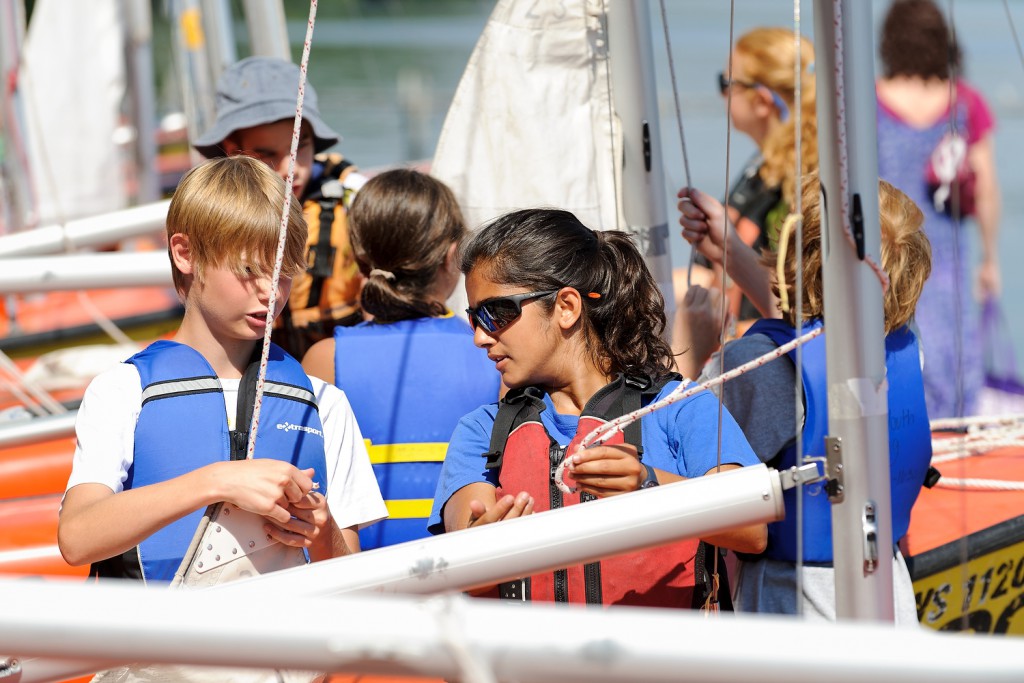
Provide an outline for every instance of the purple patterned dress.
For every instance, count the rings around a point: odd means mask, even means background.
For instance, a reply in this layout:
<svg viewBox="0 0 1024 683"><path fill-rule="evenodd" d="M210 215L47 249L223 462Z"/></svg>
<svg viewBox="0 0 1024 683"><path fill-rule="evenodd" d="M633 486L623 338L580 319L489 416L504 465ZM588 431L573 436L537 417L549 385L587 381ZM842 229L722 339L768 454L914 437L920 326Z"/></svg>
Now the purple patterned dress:
<svg viewBox="0 0 1024 683"><path fill-rule="evenodd" d="M983 369L979 342L978 307L973 298L971 272L973 263L967 232L969 218L959 225L948 215L936 210L925 179L925 169L932 152L949 128L948 113L929 127L919 128L906 122L879 100L877 121L879 176L903 191L920 207L925 217L925 230L932 247L932 271L918 303L915 319L919 330L924 359L924 382L929 418L970 415L975 412L977 394L983 383ZM975 142L991 130L993 123L991 115L980 95L962 83L958 87L957 130L967 131L968 144Z"/></svg>

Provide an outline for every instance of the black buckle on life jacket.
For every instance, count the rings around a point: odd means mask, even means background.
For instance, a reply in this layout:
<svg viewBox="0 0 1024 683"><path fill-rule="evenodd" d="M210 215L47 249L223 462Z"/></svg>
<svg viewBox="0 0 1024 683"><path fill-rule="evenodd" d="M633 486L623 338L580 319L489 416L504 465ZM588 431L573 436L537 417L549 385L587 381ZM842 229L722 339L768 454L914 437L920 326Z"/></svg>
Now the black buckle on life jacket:
<svg viewBox="0 0 1024 683"><path fill-rule="evenodd" d="M644 393L653 386L654 382L649 376L636 376L628 375L624 377L624 382L626 386Z"/></svg>
<svg viewBox="0 0 1024 683"><path fill-rule="evenodd" d="M502 464L504 449L509 435L516 425L525 420L529 411L533 411L538 414L544 409L545 405L543 401L544 393L540 388L531 386L510 390L500 403L492 430L492 436L488 451L482 454L486 459L485 469L500 469Z"/></svg>

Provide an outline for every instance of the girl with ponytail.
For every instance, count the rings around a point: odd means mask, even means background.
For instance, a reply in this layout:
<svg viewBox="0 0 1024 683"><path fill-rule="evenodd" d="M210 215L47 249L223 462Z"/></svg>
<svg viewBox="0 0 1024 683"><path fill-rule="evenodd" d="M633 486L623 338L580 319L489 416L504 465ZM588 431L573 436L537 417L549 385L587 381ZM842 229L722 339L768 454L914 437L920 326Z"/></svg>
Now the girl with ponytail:
<svg viewBox="0 0 1024 683"><path fill-rule="evenodd" d="M464 247L461 257L476 345L487 351L509 390L502 402L483 406L463 417L452 436L435 497L429 528L435 533L450 532L566 505L715 473L718 463L718 402L707 392L654 413L614 442L580 451L575 444L595 426L667 394L679 385L670 348L661 336L665 326L664 300L640 253L628 233L591 231L570 212L552 209L528 209L505 214L479 230ZM651 562L649 551L628 556L634 564L656 572L649 577L632 565L624 572L618 559L601 562L603 583L595 593L593 580L574 582L572 567L563 581L532 577L529 587L505 584L496 589L500 596L520 599L689 606L697 584L692 567L697 543L657 550L666 563ZM731 415L723 414L721 470L757 462ZM765 525L754 525L706 540L743 551L760 548L765 541ZM553 483L552 467L564 459L567 477ZM551 485L566 485L572 478L579 493L562 493Z"/></svg>
<svg viewBox="0 0 1024 683"><path fill-rule="evenodd" d="M369 442L368 451L381 491L389 507L390 518L360 532L360 545L366 550L426 536L426 520L449 436L463 413L499 397L500 379L484 352L474 347L471 328L447 309L444 303L459 281L457 248L466 231L459 206L448 186L429 176L407 168L383 172L369 180L357 195L349 213L352 246L365 280L361 296L362 311L373 319L352 327L336 327L333 337L314 344L302 361L307 372L341 387L351 403L363 435Z"/></svg>

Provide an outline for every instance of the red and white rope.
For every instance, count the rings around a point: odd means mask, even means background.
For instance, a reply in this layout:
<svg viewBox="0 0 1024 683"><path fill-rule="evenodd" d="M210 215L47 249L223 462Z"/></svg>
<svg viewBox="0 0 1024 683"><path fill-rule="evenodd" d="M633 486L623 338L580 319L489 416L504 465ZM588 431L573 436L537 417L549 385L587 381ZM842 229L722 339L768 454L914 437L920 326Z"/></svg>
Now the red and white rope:
<svg viewBox="0 0 1024 683"><path fill-rule="evenodd" d="M279 233L279 239L271 283L266 324L257 379L252 420L248 439L247 458L253 458L264 390L277 295L287 234L291 202L293 195L294 173L298 147L301 132L302 112L309 55L317 8L317 0L310 0L310 9L300 66L300 71L294 124L293 129L285 191L285 196Z"/></svg>
<svg viewBox="0 0 1024 683"><path fill-rule="evenodd" d="M935 486L948 489L972 490L1015 491L1024 491L1024 482L1000 480L965 478L952 478L942 477Z"/></svg>
<svg viewBox="0 0 1024 683"><path fill-rule="evenodd" d="M604 424L587 434L581 441L580 448L584 448L601 445L617 433L623 432L626 426L662 408L690 397L702 391L712 388L757 368L788 353L799 346L818 336L824 331L824 327L819 327L769 352L716 377L694 386L687 386L691 383L685 380L678 388L662 399ZM566 493L575 493L574 489L570 488L563 480L565 460L556 469L554 480L557 486Z"/></svg>

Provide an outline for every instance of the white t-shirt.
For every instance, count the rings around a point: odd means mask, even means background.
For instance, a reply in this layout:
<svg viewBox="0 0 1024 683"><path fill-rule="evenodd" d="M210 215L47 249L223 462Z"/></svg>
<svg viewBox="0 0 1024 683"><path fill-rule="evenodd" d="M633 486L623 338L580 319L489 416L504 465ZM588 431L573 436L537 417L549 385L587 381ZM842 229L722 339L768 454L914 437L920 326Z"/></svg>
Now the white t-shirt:
<svg viewBox="0 0 1024 683"><path fill-rule="evenodd" d="M117 493L121 492L134 456L134 432L141 408L142 386L137 369L132 364L120 364L97 376L87 388L76 421L77 444L67 490L82 483L100 483ZM371 467L362 436L347 398L341 390L314 377L310 377L324 431L326 451L327 501L336 523L342 528L357 525L361 528L387 517L387 512ZM240 379L221 379L229 425L233 430Z"/></svg>

